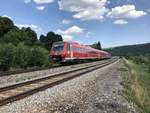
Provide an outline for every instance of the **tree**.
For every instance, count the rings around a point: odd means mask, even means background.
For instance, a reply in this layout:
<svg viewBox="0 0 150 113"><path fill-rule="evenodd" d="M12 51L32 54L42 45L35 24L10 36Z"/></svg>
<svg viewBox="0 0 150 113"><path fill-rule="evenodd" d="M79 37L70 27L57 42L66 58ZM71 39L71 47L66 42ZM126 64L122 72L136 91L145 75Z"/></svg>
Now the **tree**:
<svg viewBox="0 0 150 113"><path fill-rule="evenodd" d="M50 50L52 46L52 45L54 42L63 41L62 36L54 33L55 32L49 32L48 31L47 36L41 35L40 38L40 42L43 44L41 45L45 45L43 46L48 50Z"/></svg>
<svg viewBox="0 0 150 113"><path fill-rule="evenodd" d="M22 33L20 30L15 30L17 31L13 30L11 31L10 31L1 38L1 42L6 43L11 43L15 45L18 45L19 43L24 41L26 39L24 38L28 36L27 35Z"/></svg>
<svg viewBox="0 0 150 113"><path fill-rule="evenodd" d="M14 63L15 53L16 47L14 45L10 44L1 44L0 47L0 71L6 71L10 69L12 67Z"/></svg>
<svg viewBox="0 0 150 113"><path fill-rule="evenodd" d="M40 37L40 42L45 42L46 41L46 37L42 34Z"/></svg>
<svg viewBox="0 0 150 113"><path fill-rule="evenodd" d="M0 38L5 34L11 30L14 26L13 21L6 17L0 17Z"/></svg>
<svg viewBox="0 0 150 113"><path fill-rule="evenodd" d="M11 44L18 45L20 43L24 43L26 45L30 45L30 46L35 44L37 40L37 35L34 31L29 28L22 28L21 30L18 28L14 26L10 31L5 34L4 35L1 39L0 41L4 43L13 43Z"/></svg>
<svg viewBox="0 0 150 113"><path fill-rule="evenodd" d="M98 49L101 50L102 48L101 49L101 44L99 40L97 44L98 45Z"/></svg>
<svg viewBox="0 0 150 113"><path fill-rule="evenodd" d="M143 44L131 45L123 46L111 48L106 49L106 51L110 52L113 56L133 56L146 55L148 53L150 53L150 43L145 43L147 44Z"/></svg>
<svg viewBox="0 0 150 113"><path fill-rule="evenodd" d="M96 44L95 42L93 45L90 46L92 47L96 49L97 49L101 50L102 48L101 49L101 44L99 40Z"/></svg>
<svg viewBox="0 0 150 113"><path fill-rule="evenodd" d="M28 45L34 45L36 43L37 39L37 35L35 31L33 31L29 26L28 28L24 28L20 29L23 31L21 32L25 32L27 36L25 40L25 43Z"/></svg>

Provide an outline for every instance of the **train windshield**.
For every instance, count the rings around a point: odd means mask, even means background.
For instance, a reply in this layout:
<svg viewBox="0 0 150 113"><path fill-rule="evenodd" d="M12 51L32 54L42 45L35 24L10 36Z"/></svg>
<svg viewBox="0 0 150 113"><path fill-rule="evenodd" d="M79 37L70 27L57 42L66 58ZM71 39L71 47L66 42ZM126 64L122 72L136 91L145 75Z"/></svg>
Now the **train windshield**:
<svg viewBox="0 0 150 113"><path fill-rule="evenodd" d="M60 43L54 43L53 46L52 50L55 52L58 51L62 51L64 48L64 43L62 42Z"/></svg>

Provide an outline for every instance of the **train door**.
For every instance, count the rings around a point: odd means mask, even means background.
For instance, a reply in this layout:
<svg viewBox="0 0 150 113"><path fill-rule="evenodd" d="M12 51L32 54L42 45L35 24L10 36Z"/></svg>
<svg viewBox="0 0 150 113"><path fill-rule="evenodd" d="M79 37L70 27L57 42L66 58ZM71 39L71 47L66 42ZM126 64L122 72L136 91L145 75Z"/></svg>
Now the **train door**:
<svg viewBox="0 0 150 113"><path fill-rule="evenodd" d="M73 47L71 43L70 46L70 52L71 56L70 54L71 58L73 58Z"/></svg>
<svg viewBox="0 0 150 113"><path fill-rule="evenodd" d="M69 44L68 42L67 47L67 57L69 58L73 58L73 52L72 47L73 49L72 44Z"/></svg>
<svg viewBox="0 0 150 113"><path fill-rule="evenodd" d="M71 57L70 52L70 45L71 44L67 43L67 55L66 55L69 59Z"/></svg>

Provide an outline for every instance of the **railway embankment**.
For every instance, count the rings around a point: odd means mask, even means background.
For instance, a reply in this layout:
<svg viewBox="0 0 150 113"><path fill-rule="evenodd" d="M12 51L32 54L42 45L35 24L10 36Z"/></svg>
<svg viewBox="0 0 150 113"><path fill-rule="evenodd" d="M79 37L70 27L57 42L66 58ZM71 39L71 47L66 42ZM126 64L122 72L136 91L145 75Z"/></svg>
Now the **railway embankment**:
<svg viewBox="0 0 150 113"><path fill-rule="evenodd" d="M43 70L32 71L30 72L15 74L4 76L0 76L0 87L6 86L10 84L13 84L25 81L31 80L39 77L43 77L49 75L49 74L53 74L69 70L85 66L89 64L93 64L96 62L92 62L88 63L78 64L75 65L63 66L52 68L47 69ZM106 61L104 60L100 61L97 62L102 63Z"/></svg>
<svg viewBox="0 0 150 113"><path fill-rule="evenodd" d="M121 60L117 62L99 69L83 75L53 87L41 92L35 94L18 101L11 103L8 104L0 107L0 112L3 113L77 113L81 112L88 113L137 113L133 104L128 102L124 97L124 87L122 86L123 78L123 74L121 74L125 71L129 71L127 69Z"/></svg>

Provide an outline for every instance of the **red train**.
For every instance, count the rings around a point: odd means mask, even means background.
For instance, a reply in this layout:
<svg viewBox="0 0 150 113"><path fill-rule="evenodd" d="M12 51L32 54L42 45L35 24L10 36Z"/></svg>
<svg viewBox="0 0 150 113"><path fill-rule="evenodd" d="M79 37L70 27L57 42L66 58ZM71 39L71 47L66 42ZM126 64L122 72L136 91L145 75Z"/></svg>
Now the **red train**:
<svg viewBox="0 0 150 113"><path fill-rule="evenodd" d="M49 54L50 58L52 58L52 60L62 62L62 63L65 62L70 62L79 60L90 59L102 59L109 58L112 56L109 53L104 51L95 49L89 46L78 44L80 43L72 42L57 42L55 43L54 43L51 50Z"/></svg>

